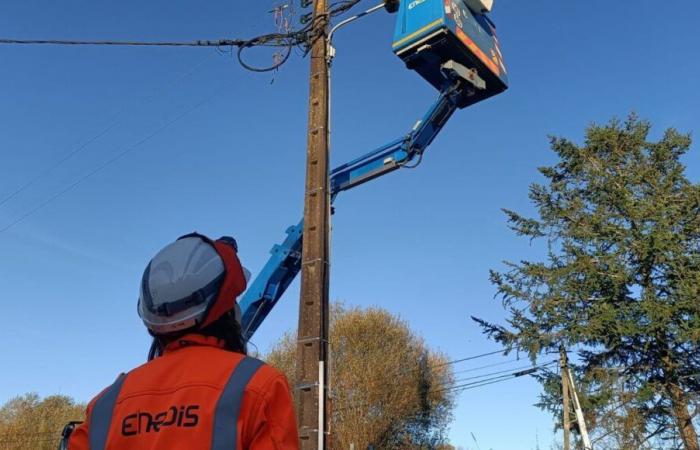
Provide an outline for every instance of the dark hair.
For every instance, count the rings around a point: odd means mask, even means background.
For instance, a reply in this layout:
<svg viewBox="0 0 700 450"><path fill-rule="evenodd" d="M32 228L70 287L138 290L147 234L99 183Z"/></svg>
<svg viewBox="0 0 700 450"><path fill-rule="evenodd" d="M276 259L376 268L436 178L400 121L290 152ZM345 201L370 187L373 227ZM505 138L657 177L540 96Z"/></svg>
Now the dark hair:
<svg viewBox="0 0 700 450"><path fill-rule="evenodd" d="M186 334L193 333L215 337L224 341L224 349L228 351L247 354L247 348L246 343L242 335L241 325L236 319L233 311L229 311L221 317L209 325L199 330L195 329L190 329L177 333L165 335L155 335L149 332L153 337L153 341L149 350L148 357L149 361L163 354L163 349L171 342L181 337Z"/></svg>

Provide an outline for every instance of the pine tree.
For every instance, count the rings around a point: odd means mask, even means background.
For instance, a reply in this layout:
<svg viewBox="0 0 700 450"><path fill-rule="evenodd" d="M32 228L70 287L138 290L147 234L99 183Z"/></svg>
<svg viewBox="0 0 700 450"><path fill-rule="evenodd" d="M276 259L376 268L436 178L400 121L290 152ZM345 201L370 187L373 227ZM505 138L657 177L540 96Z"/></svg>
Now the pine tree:
<svg viewBox="0 0 700 450"><path fill-rule="evenodd" d="M594 408L620 401L611 389L624 386L624 408L635 416L648 439L680 438L686 450L699 450L691 407L700 389L700 185L689 182L681 158L690 149L691 138L670 128L657 143L649 141L650 124L632 115L625 121L614 120L605 125L589 126L583 146L564 138L550 138L551 147L560 159L556 165L539 169L547 183L530 185L529 196L539 215L533 219L505 209L509 225L516 233L547 245L545 261L506 262L506 271L491 271L490 277L507 312L507 325L492 324L476 318L487 335L510 348L528 352L531 358L557 350L560 345L577 347L576 374L590 394L587 405ZM540 378L546 388L545 405L555 410L552 395L558 387L554 373L545 373Z"/></svg>

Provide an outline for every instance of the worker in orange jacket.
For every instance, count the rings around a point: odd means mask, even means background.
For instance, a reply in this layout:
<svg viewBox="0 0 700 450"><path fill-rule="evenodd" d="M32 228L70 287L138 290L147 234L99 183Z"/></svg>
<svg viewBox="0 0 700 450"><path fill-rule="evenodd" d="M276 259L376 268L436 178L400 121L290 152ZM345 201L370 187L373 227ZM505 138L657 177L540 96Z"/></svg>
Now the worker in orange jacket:
<svg viewBox="0 0 700 450"><path fill-rule="evenodd" d="M227 236L214 241L204 236L194 233L180 238L160 251L148 264L142 279L137 311L154 339L147 363L121 376L88 404L86 421L70 435L67 450L294 450L299 448L295 416L288 384L283 373L247 355L240 323L240 309L235 299L245 290L249 274L239 262L235 240Z"/></svg>

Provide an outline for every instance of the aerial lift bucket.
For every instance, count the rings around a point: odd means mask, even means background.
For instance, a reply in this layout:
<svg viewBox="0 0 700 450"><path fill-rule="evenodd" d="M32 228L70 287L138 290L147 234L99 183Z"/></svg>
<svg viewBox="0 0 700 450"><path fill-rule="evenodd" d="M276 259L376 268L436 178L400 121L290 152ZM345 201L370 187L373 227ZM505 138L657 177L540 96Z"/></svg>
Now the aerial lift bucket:
<svg viewBox="0 0 700 450"><path fill-rule="evenodd" d="M445 68L458 68L472 72L479 83L472 83L475 89L465 88L457 105L462 108L503 92L508 86L507 70L504 64L494 26L486 14L492 6L492 0L403 0L400 4L392 47L395 54L403 60L408 68L416 71L438 90L444 89L446 84Z"/></svg>

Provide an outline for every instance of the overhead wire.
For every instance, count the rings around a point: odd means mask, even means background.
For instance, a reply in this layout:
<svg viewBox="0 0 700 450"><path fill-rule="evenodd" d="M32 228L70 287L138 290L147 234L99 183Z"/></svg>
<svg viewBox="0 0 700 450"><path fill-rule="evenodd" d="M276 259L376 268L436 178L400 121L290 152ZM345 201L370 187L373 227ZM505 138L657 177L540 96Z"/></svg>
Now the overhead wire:
<svg viewBox="0 0 700 450"><path fill-rule="evenodd" d="M237 56L238 61L241 66L250 71L257 72L267 72L274 71L287 62L293 51L294 47L301 47L305 57L307 55L316 39L322 36L322 30L319 34L319 29L323 30L326 27L317 27L319 22L328 21L333 17L340 15L350 9L362 0L348 0L338 2L331 4L328 12L313 17L305 26L298 30L294 30L284 33L276 32L255 37L237 46L238 47ZM265 67L256 67L246 62L243 57L244 51L251 47L266 45L282 47L286 47L286 51L280 59L272 65Z"/></svg>
<svg viewBox="0 0 700 450"><path fill-rule="evenodd" d="M101 164L89 172L80 177L72 183L56 193L43 202L0 229L0 234L4 233L19 223L23 221L90 178L124 157L131 152L189 114L215 98L221 88L221 85L209 95L162 125L149 134L145 137L130 145L114 156Z"/></svg>
<svg viewBox="0 0 700 450"><path fill-rule="evenodd" d="M307 52L315 39L319 37L317 23L341 14L356 5L362 0L347 0L333 3L327 13L315 16L311 21L299 30L282 33L271 33L258 36L251 39L229 39L185 41L137 41L115 40L68 40L46 39L18 39L0 38L0 44L35 45L96 45L119 46L160 46L183 47L214 47L221 52L221 47L232 47L236 46L240 49L237 54L240 64L248 70L259 72L265 72L277 69L289 59L294 46L305 45ZM0 234L8 230L40 210L87 179L93 176L166 128L170 125L201 105L200 103L157 130L153 133L74 182L7 225L0 229ZM262 68L250 65L243 60L243 50L255 46L287 46L288 50L282 58L271 66ZM54 170L66 161L112 129L117 124L111 124L91 138L84 144L74 150L38 176L22 186L0 201L0 206L31 186L43 177Z"/></svg>
<svg viewBox="0 0 700 450"><path fill-rule="evenodd" d="M460 391L464 388L470 387L481 383L490 382L486 384L493 384L489 381L513 378L517 378L522 376L529 375L540 369L557 363L557 361L553 361L539 365L531 366L522 370L515 370L509 373L495 376L481 380L475 381L469 383L453 385L455 386L444 387L429 391L431 393L447 391ZM495 373L491 375L497 374Z"/></svg>
<svg viewBox="0 0 700 450"><path fill-rule="evenodd" d="M311 20L298 30L292 30L282 33L278 32L265 34L246 39L228 39L181 41L144 41L122 40L87 40L65 39L32 39L0 38L0 45L51 45L74 46L126 46L149 47L214 47L221 51L222 47L238 47L237 58L242 67L248 70L256 72L267 72L275 70L288 61L295 46L302 46L306 55L315 41L323 35L325 27L318 27L320 22L327 22L333 17L340 15L349 10L363 0L343 0L331 4L326 13L313 16ZM288 48L283 56L272 65L265 67L254 66L244 60L243 54L246 49L258 46L271 46Z"/></svg>
<svg viewBox="0 0 700 450"><path fill-rule="evenodd" d="M452 386L440 385L429 390L428 393L437 393L441 392L458 393L464 391L502 382L532 374L541 369L557 363L557 360L545 363L531 366L526 370L512 370L510 373L493 376L502 372L487 374L483 374L478 377L483 379L478 379L469 383L464 383ZM371 406L370 402L365 401L363 402L358 402L354 404L350 404L341 408L334 409L333 413L342 412L351 409L358 409Z"/></svg>
<svg viewBox="0 0 700 450"><path fill-rule="evenodd" d="M458 379L454 380L453 383L461 383L467 381L481 378L489 376L526 370L536 367L542 367L552 364L557 361L553 361L543 365L535 365L537 366L530 365L514 368L493 372L486 374L477 375Z"/></svg>
<svg viewBox="0 0 700 450"><path fill-rule="evenodd" d="M490 356L504 352L504 350L495 350L497 351L492 351L442 362L437 364L433 364L428 367L428 371L433 371L437 368L449 366ZM516 359L503 362L496 363L468 369L452 373L465 373L465 372L481 370L487 368L514 362L519 360ZM421 367L412 367L401 371L395 376L399 376L403 374L409 374L421 370ZM391 384L393 382L373 383L378 386L383 386ZM485 374L485 376L491 375L493 374ZM376 382L381 380L372 380Z"/></svg>
<svg viewBox="0 0 700 450"><path fill-rule="evenodd" d="M84 142L69 152L53 164L23 184L0 200L0 207L2 206L47 176L66 162L84 150L93 143L108 133L121 123L121 119L136 106L140 106L148 103L159 96L168 89L197 70L200 67L210 60L211 54L199 61L193 66L151 94L138 101L135 105L127 106L123 108L110 120L108 124L99 131Z"/></svg>
<svg viewBox="0 0 700 450"><path fill-rule="evenodd" d="M258 36L251 39L234 39L179 41L139 41L117 40L70 40L48 39L20 39L0 38L0 44L33 45L71 45L146 46L195 47L214 47L221 53L223 47L232 47L236 46L240 49L237 54L239 61L244 68L258 72L265 72L277 69L289 59L294 46L305 46L305 54L307 53L314 40L322 35L316 26L319 21L325 21L332 17L339 15L356 5L362 0L348 0L333 3L327 13L315 16L311 21L299 30L293 30L286 33L271 33ZM4 227L0 229L0 233L5 232L46 206L50 203L125 155L191 111L188 110L174 120L125 151L101 165L26 213ZM262 68L252 66L243 60L243 50L255 46L287 46L288 50L283 57L271 66ZM36 177L21 186L0 201L0 207L34 184L115 127L117 123L111 123L86 142L69 153ZM198 104L194 108L202 106Z"/></svg>
<svg viewBox="0 0 700 450"><path fill-rule="evenodd" d="M433 367L440 367L448 365L451 365L472 360L505 352L505 350L498 350L476 355L471 356L453 360L433 365Z"/></svg>
<svg viewBox="0 0 700 450"><path fill-rule="evenodd" d="M498 351L493 351L461 358L438 363L430 365L430 370L437 368L458 364L464 362L482 358L504 352L504 350L496 350ZM401 372L398 374L407 374L412 372L421 370L421 367L412 367Z"/></svg>
<svg viewBox="0 0 700 450"><path fill-rule="evenodd" d="M481 366L473 368L463 369L451 372L453 375L472 372L494 367L501 366L521 361L521 359L518 358L496 363Z"/></svg>
<svg viewBox="0 0 700 450"><path fill-rule="evenodd" d="M80 46L146 46L169 47L206 47L235 46L244 44L247 40L235 39L205 40L185 41L138 41L116 40L75 40L53 39L16 39L0 38L0 44L29 45L54 45L69 46L73 45Z"/></svg>
<svg viewBox="0 0 700 450"><path fill-rule="evenodd" d="M540 369L556 363L558 361L550 361L550 362L532 365L530 365L493 372L486 373L454 380L448 380L437 386L438 390L448 385L455 386L459 383L471 380L478 380L482 378L486 378L497 375L505 374L508 376L530 369ZM483 366L480 368L474 368L475 371L488 366ZM456 372L452 372L453 375ZM480 381L486 381L485 379Z"/></svg>
<svg viewBox="0 0 700 450"><path fill-rule="evenodd" d="M483 385L489 385L494 383L488 380L480 380L480 378L486 378L503 373L510 372L506 377L510 376L513 374L522 372L524 370L536 368L538 370L549 366L558 362L557 359L546 363L537 364L495 372L487 373L472 377L462 379L461 381L457 380L447 380L442 383L435 384L434 389L440 390L447 387L454 387L456 383L472 380L479 380L472 383L477 384L487 382ZM473 357L462 358L447 362L441 365L437 365L429 367L429 371L433 371L435 367L442 367L467 360L473 359L476 357L483 357L493 353L480 354ZM376 380L367 381L378 387L384 387L394 384L394 381L376 382ZM463 373L472 370L481 370L485 368L493 366L492 364L479 367L460 372ZM511 363L518 360L511 360L503 363ZM403 371L403 373L409 373L412 371ZM462 393L460 388L457 393Z"/></svg>
<svg viewBox="0 0 700 450"><path fill-rule="evenodd" d="M514 376L508 376L510 377L505 377L497 379L493 381L484 380L480 382L476 382L471 384L459 387L456 391L458 393L469 390L502 382L509 381L518 377Z"/></svg>

